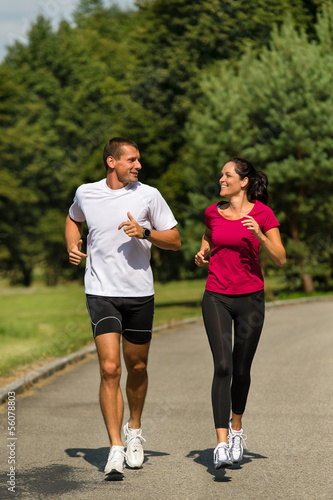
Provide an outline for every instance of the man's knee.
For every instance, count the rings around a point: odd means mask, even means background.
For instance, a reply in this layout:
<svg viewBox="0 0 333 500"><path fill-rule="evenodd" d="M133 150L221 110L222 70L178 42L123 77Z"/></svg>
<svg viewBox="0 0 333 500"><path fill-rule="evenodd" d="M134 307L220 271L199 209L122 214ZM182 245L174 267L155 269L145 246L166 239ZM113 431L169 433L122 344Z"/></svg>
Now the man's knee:
<svg viewBox="0 0 333 500"><path fill-rule="evenodd" d="M108 360L102 363L101 364L100 369L101 379L107 381L119 380L121 375L121 368L120 364L116 363L117 362L109 361Z"/></svg>
<svg viewBox="0 0 333 500"><path fill-rule="evenodd" d="M147 364L146 360L135 360L137 361L130 362L128 368L128 370L133 376L138 377L145 377L147 373Z"/></svg>

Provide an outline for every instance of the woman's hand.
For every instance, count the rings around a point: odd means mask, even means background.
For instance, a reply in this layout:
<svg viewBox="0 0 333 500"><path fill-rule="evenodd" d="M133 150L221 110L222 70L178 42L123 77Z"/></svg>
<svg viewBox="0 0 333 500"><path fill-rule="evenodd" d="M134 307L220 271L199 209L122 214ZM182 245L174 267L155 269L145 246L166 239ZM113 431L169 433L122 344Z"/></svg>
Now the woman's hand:
<svg viewBox="0 0 333 500"><path fill-rule="evenodd" d="M195 256L195 264L199 267L203 267L204 265L209 263L209 261L207 260L205 260L205 252L200 250Z"/></svg>
<svg viewBox="0 0 333 500"><path fill-rule="evenodd" d="M195 256L195 264L199 267L203 267L204 265L209 263L209 261L205 259L207 255L210 251L212 247L211 233L210 229L206 227L205 233L202 238L201 246L200 250Z"/></svg>
<svg viewBox="0 0 333 500"><path fill-rule="evenodd" d="M263 246L268 254L270 256L274 263L281 267L286 263L286 253L281 240L279 229L276 227L269 230L264 234L261 230L258 224L252 216L246 215L242 221L242 224L249 229L260 242Z"/></svg>
<svg viewBox="0 0 333 500"><path fill-rule="evenodd" d="M259 225L253 217L245 214L244 219L246 219L241 221L243 225L244 226L248 228L254 235L257 239L261 240L263 235L263 234L259 226Z"/></svg>

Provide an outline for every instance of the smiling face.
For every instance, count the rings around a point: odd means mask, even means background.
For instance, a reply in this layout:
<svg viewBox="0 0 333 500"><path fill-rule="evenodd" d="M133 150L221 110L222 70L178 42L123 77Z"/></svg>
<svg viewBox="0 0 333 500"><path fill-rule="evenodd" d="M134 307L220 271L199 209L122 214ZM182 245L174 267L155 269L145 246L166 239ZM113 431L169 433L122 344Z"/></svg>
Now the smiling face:
<svg viewBox="0 0 333 500"><path fill-rule="evenodd" d="M221 187L220 196L223 196L229 198L236 195L240 194L246 187L248 183L248 178L241 179L235 170L235 165L233 162L229 162L224 165L222 170L221 175L219 182Z"/></svg>
<svg viewBox="0 0 333 500"><path fill-rule="evenodd" d="M118 160L110 155L107 159L107 163L109 168L108 175L109 184L112 189L120 189L130 183L134 183L138 181L138 174L142 167L140 161L140 155L139 150L129 145L123 145L121 149L121 154Z"/></svg>

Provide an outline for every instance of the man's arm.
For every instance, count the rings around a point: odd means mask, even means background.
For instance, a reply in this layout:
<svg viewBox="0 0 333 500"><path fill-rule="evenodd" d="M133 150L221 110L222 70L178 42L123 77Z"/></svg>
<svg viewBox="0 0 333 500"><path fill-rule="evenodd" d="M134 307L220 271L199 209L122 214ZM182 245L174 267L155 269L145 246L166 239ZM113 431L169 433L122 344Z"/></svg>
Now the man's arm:
<svg viewBox="0 0 333 500"><path fill-rule="evenodd" d="M177 251L181 245L181 241L179 233L176 227L169 230L159 231L152 229L151 232L151 236L146 239L159 248L167 250L172 250Z"/></svg>
<svg viewBox="0 0 333 500"><path fill-rule="evenodd" d="M75 221L68 215L66 219L65 228L65 234L67 245L67 250L69 255L69 259L70 263L75 265L79 265L83 257L87 257L87 255L81 252L82 239L81 238L83 226L83 223Z"/></svg>
<svg viewBox="0 0 333 500"><path fill-rule="evenodd" d="M147 240L159 248L167 250L172 250L177 251L181 245L181 241L179 233L176 227L168 230L160 231L155 230L151 228L151 236ZM144 228L137 223L128 211L127 216L129 217L129 221L125 221L121 223L117 230L119 230L123 228L125 233L130 237L135 237L139 239L143 239L143 230Z"/></svg>

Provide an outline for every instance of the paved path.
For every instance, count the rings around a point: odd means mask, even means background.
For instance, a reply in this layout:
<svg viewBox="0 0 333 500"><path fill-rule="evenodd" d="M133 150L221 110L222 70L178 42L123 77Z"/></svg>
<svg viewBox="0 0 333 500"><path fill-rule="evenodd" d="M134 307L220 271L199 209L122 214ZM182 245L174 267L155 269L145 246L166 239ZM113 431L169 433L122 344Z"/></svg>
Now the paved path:
<svg viewBox="0 0 333 500"><path fill-rule="evenodd" d="M98 369L96 357L80 364L66 374L56 376L32 395L18 398L16 402L16 437L14 453L16 462L16 493L7 492L6 487L9 451L6 413L0 414L1 441L0 465L1 469L0 498L94 500L206 500L213 499L252 500L303 499L333 499L332 466L332 360L333 301L324 301L268 309L264 331L253 366L251 391L243 423L249 447L241 464L225 470L214 471L212 457L215 439L210 399L212 363L204 328L201 323L170 331L154 338L151 350L149 370L150 376L149 389L143 420L146 462L141 470L127 470L123 481L106 481L102 472L108 453L108 442L98 403ZM126 406L125 418L129 417Z"/></svg>

